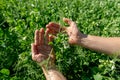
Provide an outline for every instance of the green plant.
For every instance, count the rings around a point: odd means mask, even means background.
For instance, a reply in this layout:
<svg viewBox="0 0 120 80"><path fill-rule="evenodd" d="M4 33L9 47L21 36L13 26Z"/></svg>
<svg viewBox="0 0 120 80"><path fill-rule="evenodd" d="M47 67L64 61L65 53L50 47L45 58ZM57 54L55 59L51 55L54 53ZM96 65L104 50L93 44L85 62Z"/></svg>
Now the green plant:
<svg viewBox="0 0 120 80"><path fill-rule="evenodd" d="M81 31L85 34L97 35L106 37L113 36L120 36L120 14L120 1L118 0L72 0L74 1L68 0L4 0L0 0L0 18L1 16L0 23L0 70L4 70L10 72L9 75L4 74L0 72L0 80L5 80L9 79L14 80L40 80L45 80L45 78L41 69L36 63L32 61L31 56L30 44L33 42L34 31L41 28L41 27L45 28L45 25L49 23L51 21L57 22L63 25L62 18L65 17L70 18L76 22L79 29ZM59 70L66 76L68 80L98 80L98 78L104 80L115 80L120 79L120 71L119 73L120 67L120 59L108 56L107 56L97 52L91 51L87 49L76 46L72 46L68 44L67 39L67 35L63 33L59 33L55 39L53 43L54 48L56 53L56 65Z"/></svg>

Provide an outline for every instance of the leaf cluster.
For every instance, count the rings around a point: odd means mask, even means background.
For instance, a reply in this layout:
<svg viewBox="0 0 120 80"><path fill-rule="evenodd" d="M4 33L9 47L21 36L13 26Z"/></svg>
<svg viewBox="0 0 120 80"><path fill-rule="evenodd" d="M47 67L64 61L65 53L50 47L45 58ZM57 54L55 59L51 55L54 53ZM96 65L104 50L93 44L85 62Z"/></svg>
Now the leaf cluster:
<svg viewBox="0 0 120 80"><path fill-rule="evenodd" d="M45 80L45 78L41 69L36 63L32 61L31 56L30 44L33 42L34 31L41 28L41 27L45 28L45 25L52 21L59 23L63 25L64 24L62 20L63 16L71 19L76 22L79 29L79 30L85 34L88 34L102 36L106 37L113 36L119 37L120 35L120 1L118 0L64 0L4 0L0 0L0 54L0 80L40 80ZM53 46L55 50L56 54L56 64L58 69L66 76L68 80L102 80L119 80L120 78L120 60L117 58L111 57L83 48L76 46L72 46L68 44L68 40L67 35L63 33L59 33L53 42Z"/></svg>

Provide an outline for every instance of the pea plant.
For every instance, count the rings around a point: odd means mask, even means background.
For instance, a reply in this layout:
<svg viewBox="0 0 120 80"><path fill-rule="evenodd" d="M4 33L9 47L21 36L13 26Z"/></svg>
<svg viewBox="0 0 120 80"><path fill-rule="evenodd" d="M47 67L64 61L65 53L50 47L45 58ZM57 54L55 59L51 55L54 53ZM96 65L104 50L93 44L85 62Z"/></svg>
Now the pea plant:
<svg viewBox="0 0 120 80"><path fill-rule="evenodd" d="M118 0L64 0L0 0L0 18L1 16L0 23L0 80L45 80L42 70L39 65L36 64L31 58L31 49L30 44L33 43L34 37L34 32L36 29L45 28L46 25L50 22L56 22L61 24L64 25L62 19L64 17L69 18L76 22L79 29L82 33L87 34L100 36L107 37L120 37L120 1ZM63 32L59 32L53 42L50 42L50 45L52 45L55 52L56 58L56 67L59 71L63 73L65 77L69 80L119 80L120 78L120 59L116 57L105 55L102 53L97 52L89 50L85 48L75 45L74 46L69 44L68 41L68 35Z"/></svg>

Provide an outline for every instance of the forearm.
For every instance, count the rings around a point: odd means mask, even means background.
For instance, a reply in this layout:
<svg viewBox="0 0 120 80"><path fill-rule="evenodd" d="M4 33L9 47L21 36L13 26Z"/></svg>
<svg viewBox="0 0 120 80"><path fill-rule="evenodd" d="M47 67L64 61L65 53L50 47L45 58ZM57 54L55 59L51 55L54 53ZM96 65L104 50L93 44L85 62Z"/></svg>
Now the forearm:
<svg viewBox="0 0 120 80"><path fill-rule="evenodd" d="M61 74L63 73L61 73L54 68L48 69L44 66L42 66L42 69L46 78L46 80L66 80L66 78Z"/></svg>
<svg viewBox="0 0 120 80"><path fill-rule="evenodd" d="M117 37L113 37L107 38L95 36L87 35L89 36L87 36L83 38L78 40L78 45L80 45L86 48L90 48L89 49L101 52L108 54L113 54L118 53L116 54L120 55L120 36L119 38Z"/></svg>

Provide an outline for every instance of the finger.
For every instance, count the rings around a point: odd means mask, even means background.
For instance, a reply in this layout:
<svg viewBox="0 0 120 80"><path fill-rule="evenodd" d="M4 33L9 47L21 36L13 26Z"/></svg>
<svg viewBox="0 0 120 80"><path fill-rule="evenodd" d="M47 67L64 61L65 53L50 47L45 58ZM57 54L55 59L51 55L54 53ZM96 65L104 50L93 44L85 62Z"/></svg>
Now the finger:
<svg viewBox="0 0 120 80"><path fill-rule="evenodd" d="M35 44L35 45L39 45L39 31L37 29L35 32L35 38L34 36Z"/></svg>
<svg viewBox="0 0 120 80"><path fill-rule="evenodd" d="M54 29L59 29L60 27L60 25L56 23L52 22L51 22L47 25L46 26L47 28L52 27L54 27Z"/></svg>
<svg viewBox="0 0 120 80"><path fill-rule="evenodd" d="M36 56L37 52L37 48L35 44L33 42L31 45L32 56L33 58L35 54Z"/></svg>
<svg viewBox="0 0 120 80"><path fill-rule="evenodd" d="M59 32L64 31L66 31L67 28L65 27L61 27L60 30L55 30L54 27L50 27L50 29L48 26L49 32L49 33L55 35Z"/></svg>
<svg viewBox="0 0 120 80"><path fill-rule="evenodd" d="M46 38L45 44L48 45L49 35L49 29L47 27L45 34L45 40Z"/></svg>
<svg viewBox="0 0 120 80"><path fill-rule="evenodd" d="M53 41L54 37L55 36L49 35L49 42Z"/></svg>
<svg viewBox="0 0 120 80"><path fill-rule="evenodd" d="M56 35L58 32L55 32L53 29L47 28L48 30L48 34Z"/></svg>
<svg viewBox="0 0 120 80"><path fill-rule="evenodd" d="M60 25L56 23L50 22L47 26L46 24L46 28L49 28L55 31L55 32L59 32L60 28Z"/></svg>
<svg viewBox="0 0 120 80"><path fill-rule="evenodd" d="M44 35L45 33L43 28L41 28L39 32L39 44L42 45L44 44Z"/></svg>
<svg viewBox="0 0 120 80"><path fill-rule="evenodd" d="M56 23L52 22L50 22L47 26L46 24L46 28L49 28L51 32L54 32L51 34L55 34L59 32L67 30L66 29L66 27L63 27Z"/></svg>
<svg viewBox="0 0 120 80"><path fill-rule="evenodd" d="M63 21L68 24L70 25L74 22L73 21L67 18L63 18Z"/></svg>

